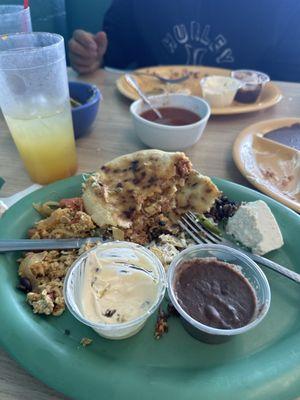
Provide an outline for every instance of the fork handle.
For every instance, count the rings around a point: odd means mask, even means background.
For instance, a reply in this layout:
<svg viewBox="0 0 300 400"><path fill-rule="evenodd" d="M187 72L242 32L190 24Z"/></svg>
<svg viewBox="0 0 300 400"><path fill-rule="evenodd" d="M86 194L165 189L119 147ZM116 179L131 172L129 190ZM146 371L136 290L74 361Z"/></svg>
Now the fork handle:
<svg viewBox="0 0 300 400"><path fill-rule="evenodd" d="M227 241L226 243L223 243L244 253L245 254L254 261L276 272L277 272L291 280L297 283L300 283L300 274L293 271L271 260L256 254L254 254L241 248L240 246L231 244L230 242L230 246Z"/></svg>
<svg viewBox="0 0 300 400"><path fill-rule="evenodd" d="M74 239L39 239L35 240L27 239L22 239L18 240L14 239L7 239L0 240L0 252L20 251L31 250L39 250L62 249L78 249L84 244L88 242L93 243L101 241L101 239L93 237L94 238Z"/></svg>
<svg viewBox="0 0 300 400"><path fill-rule="evenodd" d="M245 252L252 260L269 268L277 272L295 282L300 283L300 274L293 271L277 263L265 258L258 255L247 252Z"/></svg>

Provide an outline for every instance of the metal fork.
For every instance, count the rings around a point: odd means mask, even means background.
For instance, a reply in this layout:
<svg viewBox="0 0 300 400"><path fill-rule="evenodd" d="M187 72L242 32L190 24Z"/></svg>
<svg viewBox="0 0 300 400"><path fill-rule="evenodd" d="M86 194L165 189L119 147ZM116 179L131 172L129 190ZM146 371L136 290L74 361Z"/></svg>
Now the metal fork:
<svg viewBox="0 0 300 400"><path fill-rule="evenodd" d="M176 78L166 78L159 75L158 74L142 72L134 71L136 72L132 72L133 75L140 76L147 76L156 78L162 82L163 83L168 83L173 84L180 83L186 80L190 77L190 73L188 73L180 77Z"/></svg>
<svg viewBox="0 0 300 400"><path fill-rule="evenodd" d="M277 272L295 282L300 283L300 274L297 273L287 268L264 257L251 253L234 243L222 237L217 234L210 231L199 222L198 221L196 215L191 212L187 212L178 221L179 226L198 244L221 244L226 246L240 251L245 254L249 257L254 261Z"/></svg>

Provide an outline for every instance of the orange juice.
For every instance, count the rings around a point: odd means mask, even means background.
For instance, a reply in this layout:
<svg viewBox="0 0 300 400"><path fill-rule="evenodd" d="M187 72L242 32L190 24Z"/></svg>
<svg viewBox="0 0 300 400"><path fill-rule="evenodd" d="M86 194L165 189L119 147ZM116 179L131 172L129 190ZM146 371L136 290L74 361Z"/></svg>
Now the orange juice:
<svg viewBox="0 0 300 400"><path fill-rule="evenodd" d="M63 109L53 114L40 116L36 116L33 118L17 118L5 115L6 120L21 157L30 176L33 181L42 184L46 184L72 175L76 172L77 166L77 161L75 143L70 108L67 104Z"/></svg>

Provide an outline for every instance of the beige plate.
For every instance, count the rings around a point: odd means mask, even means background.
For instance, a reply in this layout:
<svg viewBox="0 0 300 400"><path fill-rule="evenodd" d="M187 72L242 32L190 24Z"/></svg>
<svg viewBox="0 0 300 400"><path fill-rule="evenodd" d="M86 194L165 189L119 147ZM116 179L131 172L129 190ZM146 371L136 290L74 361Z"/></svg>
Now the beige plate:
<svg viewBox="0 0 300 400"><path fill-rule="evenodd" d="M202 77L209 75L218 75L229 76L232 70L200 66L163 66L157 67L146 68L135 70L138 72L156 73L164 77L170 78L183 76L186 72L193 72L192 76L184 82L177 84L167 84L161 83L158 79L146 76L136 76L141 87L147 94L160 94L166 92L181 92L201 96L201 90L199 82ZM245 104L234 102L230 107L216 108L212 108L212 114L217 115L225 115L245 113L262 110L270 107L279 102L283 98L279 89L274 83L270 82L264 88L262 94L257 102L250 104ZM116 82L117 88L123 95L132 100L136 100L138 96L125 80L123 74Z"/></svg>
<svg viewBox="0 0 300 400"><path fill-rule="evenodd" d="M248 127L241 132L235 141L233 148L233 158L237 167L244 176L255 186L260 190L296 211L300 214L300 151L299 151L263 137L266 132L285 126L289 126L295 123L300 123L300 118L283 118L259 122Z"/></svg>

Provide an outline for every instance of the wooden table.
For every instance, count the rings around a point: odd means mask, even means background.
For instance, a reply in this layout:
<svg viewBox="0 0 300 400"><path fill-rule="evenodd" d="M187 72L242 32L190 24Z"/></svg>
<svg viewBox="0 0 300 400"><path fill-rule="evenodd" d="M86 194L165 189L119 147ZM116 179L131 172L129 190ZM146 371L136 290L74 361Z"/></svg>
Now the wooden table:
<svg viewBox="0 0 300 400"><path fill-rule="evenodd" d="M237 116L211 117L203 136L195 146L186 151L196 168L204 174L221 177L244 185L250 186L236 168L232 160L231 151L233 143L238 133L244 128L253 123L267 119L282 117L294 117L299 115L300 103L300 84L277 82L284 96L283 100L276 106L268 110ZM144 148L144 146L134 134L128 110L130 103L117 92L115 85L115 81L118 75L107 71L100 70L82 80L94 83L101 89L104 99L95 123L91 132L88 136L77 141L77 146L79 161L79 172L93 171L105 162L117 156ZM8 356L4 350L0 350L0 400L43 400L65 399L67 398L50 389L30 375ZM27 187L32 183L26 173L8 131L6 124L1 117L0 122L0 176L6 180L0 196L9 196Z"/></svg>

